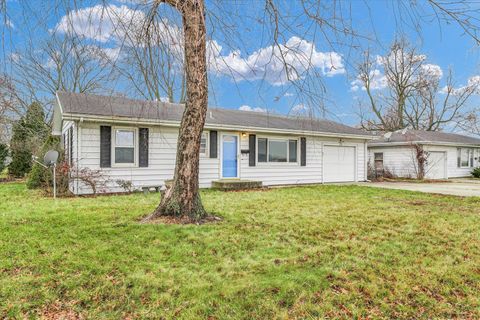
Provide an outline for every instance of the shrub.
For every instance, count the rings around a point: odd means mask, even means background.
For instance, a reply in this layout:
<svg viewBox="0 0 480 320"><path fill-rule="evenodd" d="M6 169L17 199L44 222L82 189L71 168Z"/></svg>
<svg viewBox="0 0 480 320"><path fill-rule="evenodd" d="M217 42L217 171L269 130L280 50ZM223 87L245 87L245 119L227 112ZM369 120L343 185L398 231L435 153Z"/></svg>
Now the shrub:
<svg viewBox="0 0 480 320"><path fill-rule="evenodd" d="M475 167L477 168L474 168L472 172L471 171L472 176L476 178L480 178L480 167Z"/></svg>
<svg viewBox="0 0 480 320"><path fill-rule="evenodd" d="M23 178L27 172L29 172L31 168L31 158L32 154L27 145L27 136L26 131L24 127L24 122L22 118L14 124L12 129L13 133L10 144L12 160L8 167L9 174L13 175L14 177Z"/></svg>
<svg viewBox="0 0 480 320"><path fill-rule="evenodd" d="M120 187L124 189L125 192L130 193L133 191L133 185L132 181L119 179L120 180L116 180L116 182Z"/></svg>
<svg viewBox="0 0 480 320"><path fill-rule="evenodd" d="M29 107L25 115L15 122L12 129L13 133L10 143L11 162L9 165L9 173L16 177L22 178L29 173L32 167L32 155L37 153L37 152L48 136L49 129L45 121L45 114L42 107L38 102L34 102Z"/></svg>
<svg viewBox="0 0 480 320"><path fill-rule="evenodd" d="M7 145L3 144L0 144L0 173L2 173L6 166L6 162L8 155L8 149Z"/></svg>
<svg viewBox="0 0 480 320"><path fill-rule="evenodd" d="M33 189L50 186L52 183L52 168L47 169L35 162L28 176L27 181L27 188ZM38 154L39 161L42 161L45 153L50 150L57 150L60 155L58 162L59 166L61 164L63 159L59 141L59 137L49 136L46 140Z"/></svg>

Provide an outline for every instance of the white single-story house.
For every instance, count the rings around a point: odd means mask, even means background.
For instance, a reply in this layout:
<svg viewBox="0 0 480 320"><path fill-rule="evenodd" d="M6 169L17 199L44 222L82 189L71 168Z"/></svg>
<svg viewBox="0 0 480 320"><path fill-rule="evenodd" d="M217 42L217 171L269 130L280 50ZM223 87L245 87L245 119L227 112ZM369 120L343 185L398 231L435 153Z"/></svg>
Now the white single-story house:
<svg viewBox="0 0 480 320"><path fill-rule="evenodd" d="M211 187L213 181L221 179L237 179L262 181L263 186L363 181L367 180L367 142L373 137L360 130L328 120L283 116L274 114L214 108L209 107L201 143L201 154L199 172L200 187L205 188ZM108 182L102 192L123 192L120 182L128 181L137 189L148 186L163 185L167 179L173 179L179 125L184 109L184 105L152 101L133 100L122 97L58 92L54 113L53 134L62 136L64 142L66 159L76 171L86 168L100 170ZM93 192L89 186L77 180L71 183L70 187L73 194L87 194Z"/></svg>
<svg viewBox="0 0 480 320"><path fill-rule="evenodd" d="M431 179L445 179L457 177L465 177L470 176L473 168L480 166L480 139L452 133L414 130L405 129L399 131L388 133L383 136L368 143L369 163L370 169L377 174L387 171L399 177L407 177L416 178L417 169L416 152L412 146L417 145L422 146L426 152L427 158L427 164L425 168L426 178Z"/></svg>

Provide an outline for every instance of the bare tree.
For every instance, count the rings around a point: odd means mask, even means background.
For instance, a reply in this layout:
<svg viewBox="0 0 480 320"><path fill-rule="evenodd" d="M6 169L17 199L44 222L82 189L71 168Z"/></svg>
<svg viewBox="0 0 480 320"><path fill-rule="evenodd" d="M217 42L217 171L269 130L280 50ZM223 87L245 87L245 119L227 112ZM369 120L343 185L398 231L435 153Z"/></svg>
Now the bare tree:
<svg viewBox="0 0 480 320"><path fill-rule="evenodd" d="M475 135L480 136L480 108L475 108L469 112L466 113L459 119L457 128L463 131L465 131Z"/></svg>
<svg viewBox="0 0 480 320"><path fill-rule="evenodd" d="M7 75L2 75L4 76L0 76L0 142L6 143L10 134L13 123L25 113L25 110L19 100L17 95L17 91L13 82Z"/></svg>
<svg viewBox="0 0 480 320"><path fill-rule="evenodd" d="M165 2L177 9L182 16L183 23L186 87L186 96L185 109L180 126L177 148L176 164L173 183L162 198L159 207L146 219L152 219L162 215L187 216L195 222L207 216L199 195L199 161L200 141L207 111L208 99L207 65L206 56L206 30L204 1L198 0L166 0ZM156 2L157 7L161 2Z"/></svg>
<svg viewBox="0 0 480 320"><path fill-rule="evenodd" d="M122 35L125 39L124 48L136 41L138 45L129 53L131 68L112 68L129 78L131 84L140 84L138 88L146 97L159 99L163 93L171 100L185 88L185 111L180 125L173 185L166 193L151 219L163 215L187 216L192 220L202 219L206 214L200 199L198 188L199 145L206 114L208 98L207 67L207 43L213 39L207 37L207 25L224 39L242 43L242 36L237 24L243 22L261 25L262 41L270 43L268 50L262 52L262 62L241 60L247 70L255 64L255 79L265 80L273 69L277 72L277 79L271 79L275 83L293 87L299 95L311 106L323 105L321 99L325 90L321 78L337 71L338 63L324 63L320 66L314 58L319 56L312 43L320 41L331 48L343 45L352 50L358 45L358 40L368 38L355 30L348 4L338 1L301 0L293 7L289 1L240 2L211 1L206 9L204 0L155 0L145 2L151 9L143 29L138 33L134 22L127 23L130 32ZM61 89L80 92L99 90L101 81L92 81L88 79L104 79L105 73L99 71L98 66L92 69L80 59L81 69L74 67L77 63L63 63L67 58L46 46L46 52L59 67L47 70L43 59L35 58L26 68L39 79L44 78L50 85L38 84L46 92ZM432 13L428 18L440 21L454 21L472 38L477 40L478 20L468 6L451 5L438 1L430 0L426 2L393 2L394 9L400 12L399 24L406 23L416 27L428 15L424 15L426 8ZM182 20L181 37L183 43L179 46L183 52L180 64L163 56L165 41L161 26L162 19L155 14L165 4L177 12ZM61 52L74 52L73 57L90 57L92 49L79 39L79 46ZM246 75L228 68L228 59L219 55L214 59L221 64L223 74L229 73L236 80ZM411 91L417 90L407 80L397 93L404 105L409 100ZM255 6L256 10L254 17L238 16L237 6ZM22 76L21 87L31 92L37 85ZM298 37L289 42L288 36L301 34L313 40L310 44ZM95 47L93 51L112 59L104 48ZM390 109L392 119L399 114L398 109ZM401 116L398 123L407 123L407 117ZM172 67L178 67L178 72L171 73ZM226 57L233 59L237 51ZM408 73L400 78L408 80ZM339 58L332 54L327 59ZM118 59L113 57L112 61L116 64ZM76 78L79 74L84 75L80 79ZM77 40L73 33L71 39ZM79 72L84 67L86 71ZM40 47L36 44L32 48Z"/></svg>
<svg viewBox="0 0 480 320"><path fill-rule="evenodd" d="M198 188L199 150L201 132L204 124L207 108L208 85L207 80L206 47L207 42L205 16L205 5L203 0L166 0L162 1L158 0L154 4L153 11L157 10L160 3L166 3L176 9L182 15L185 58L184 62L186 78L186 99L185 110L180 126L177 150L177 157L173 185L166 193L157 209L146 220L153 219L162 215L185 216L195 221L203 218L206 214L200 199ZM296 71L297 66L293 65L286 57L287 48L281 46L279 40L283 31L289 30L291 24L285 24L283 7L273 1L269 0L265 2L265 9L273 30L272 35L274 45L278 50L272 50L272 61L281 61L286 71L287 80L295 83L302 90L302 74ZM335 5L330 12L332 19L325 19L323 7L320 1L301 1L304 13L321 32L331 31L349 35L355 35L354 31L347 27L343 14L337 15ZM429 3L438 19L448 19L456 21L470 35L475 39L477 24L477 20L465 20L465 12L457 12L452 16L452 11L448 11L443 5L431 0ZM403 124L406 118L403 114L406 102L410 96L410 92L415 90L415 86L410 85L410 78L413 74L404 68L405 74L398 74L392 71L392 76L398 76L402 82L396 93L403 106L394 110L401 117L396 121L399 125ZM413 12L418 12L413 2L410 8ZM302 72L307 73L308 69L303 68ZM397 50L395 54L403 54ZM413 62L417 63L413 54ZM217 21L222 20L216 16Z"/></svg>
<svg viewBox="0 0 480 320"><path fill-rule="evenodd" d="M126 78L134 89L134 94L146 99L151 100L185 103L185 76L183 64L183 37L182 30L172 22L173 18L168 19L163 16L159 16L157 11L150 11L150 16L146 16L144 20L138 20L131 23L118 17L113 19L124 36L124 41L121 47L121 53L115 64L121 75Z"/></svg>
<svg viewBox="0 0 480 320"><path fill-rule="evenodd" d="M443 73L439 66L426 63L426 56L418 53L405 39L393 42L387 55L383 57L379 56L374 57L367 51L364 56L364 60L357 66L358 78L352 83L365 91L367 98L363 106L371 115L362 121L362 125L366 130L383 131L395 131L406 127L419 130L435 131L439 130L446 124L459 120L470 98L477 90L478 84L472 83L461 88L455 88L452 72L448 73L445 86L441 89L440 82Z"/></svg>
<svg viewBox="0 0 480 320"><path fill-rule="evenodd" d="M20 92L21 99L26 105L31 101L41 101L47 106L58 91L81 92L97 92L103 89L104 85L112 74L110 69L104 62L106 58L105 53L98 47L87 44L80 38L74 35L59 35L53 32L50 37L41 43L33 42L25 50L15 53L12 58L12 65L16 86Z"/></svg>

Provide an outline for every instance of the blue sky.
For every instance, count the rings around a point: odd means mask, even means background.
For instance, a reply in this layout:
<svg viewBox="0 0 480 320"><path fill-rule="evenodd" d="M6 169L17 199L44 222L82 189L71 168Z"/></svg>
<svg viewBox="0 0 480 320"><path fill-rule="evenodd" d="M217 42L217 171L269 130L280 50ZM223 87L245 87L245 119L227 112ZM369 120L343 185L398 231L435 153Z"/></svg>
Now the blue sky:
<svg viewBox="0 0 480 320"><path fill-rule="evenodd" d="M355 80L356 75L352 67L358 61L362 49L370 48L372 53L382 55L395 38L401 33L412 43L418 47L418 52L426 55L428 63L438 65L445 75L450 67L454 72L454 77L458 86L465 85L470 77L480 75L478 46L455 24L438 23L430 16L431 12L425 4L420 6L421 20L418 31L412 28L413 23L401 23L398 8L393 2L381 1L361 1L341 2L344 7L341 11L345 14L351 14L352 27L363 36L354 39L355 49L348 45L337 43L330 45L318 30L313 30L312 22L300 14L301 10L295 1L285 1L280 8L290 16L289 25L282 29L280 44L293 39L312 46L317 54L334 54L340 57L341 72L330 72L321 68L322 58L309 76L318 76L325 89L323 102L326 112L323 116L352 125L358 124L358 100L364 99L362 90L351 91L351 82ZM242 73L242 77L233 77L226 72L210 72L209 76L211 85L210 104L233 109L254 109L285 114L303 104L308 104L289 83L280 84L260 78L250 71ZM57 27L67 12L63 7L53 6L53 2L36 1L22 2L7 0L8 19L1 22L4 36L2 67L9 73L9 60L13 52L21 52L30 39L37 41L50 37L48 31ZM230 40L228 31L209 30L210 37L223 49L218 53L222 58L230 57L234 68L259 51L267 49L272 45L271 28L264 26L268 23L261 6L255 5L260 2L238 1L228 16L228 22L235 27L234 41ZM132 1L111 1L109 5L129 8L133 10L140 8ZM207 7L215 16L220 17L227 14L216 9L212 2L207 2ZM78 2L78 9L88 9L99 3L95 1ZM101 41L101 46L114 49L116 42L111 40ZM327 37L344 43L350 39L342 37L334 38L331 33L327 31ZM117 92L124 90L125 83L115 83ZM470 102L473 106L480 100L476 97ZM263 74L261 78L268 78L270 74Z"/></svg>

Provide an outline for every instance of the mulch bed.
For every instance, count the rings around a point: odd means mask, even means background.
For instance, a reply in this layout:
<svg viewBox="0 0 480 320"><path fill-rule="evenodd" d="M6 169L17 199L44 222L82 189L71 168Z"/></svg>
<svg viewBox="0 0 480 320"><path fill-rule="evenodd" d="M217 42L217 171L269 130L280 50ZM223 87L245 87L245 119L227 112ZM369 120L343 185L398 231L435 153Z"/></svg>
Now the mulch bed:
<svg viewBox="0 0 480 320"><path fill-rule="evenodd" d="M209 223L216 223L221 221L224 220L220 217L212 215L210 215L206 217L199 221L193 221L189 218L184 216L182 217L168 216L161 216L153 220L147 221L142 221L142 223L149 224L164 224L169 225L176 224L183 225L192 224L201 225Z"/></svg>

